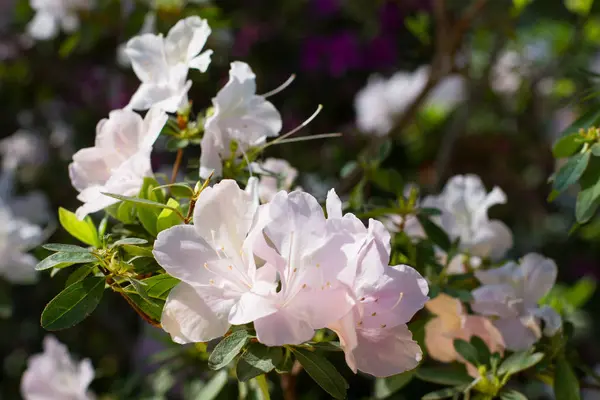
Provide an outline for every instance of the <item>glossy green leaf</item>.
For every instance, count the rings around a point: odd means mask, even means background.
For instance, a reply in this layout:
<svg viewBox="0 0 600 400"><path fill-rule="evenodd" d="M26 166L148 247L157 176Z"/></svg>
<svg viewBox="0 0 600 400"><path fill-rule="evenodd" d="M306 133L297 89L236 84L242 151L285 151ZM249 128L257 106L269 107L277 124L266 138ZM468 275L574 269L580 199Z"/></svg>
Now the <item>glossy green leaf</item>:
<svg viewBox="0 0 600 400"><path fill-rule="evenodd" d="M452 398L458 394L462 393L466 388L466 386L458 386L458 387L442 389L437 391L431 392L422 397L422 400L436 400L443 399Z"/></svg>
<svg viewBox="0 0 600 400"><path fill-rule="evenodd" d="M65 283L65 288L73 284L82 280L88 276L95 268L95 264L84 264L86 265L79 266L70 274Z"/></svg>
<svg viewBox="0 0 600 400"><path fill-rule="evenodd" d="M258 343L251 343L248 347L237 361L236 370L236 374L239 381L245 382L262 374L270 373L283 359L283 352L281 347L268 347Z"/></svg>
<svg viewBox="0 0 600 400"><path fill-rule="evenodd" d="M569 159L558 171L554 180L553 189L559 192L562 192L572 185L576 183L583 174L588 165L591 152L587 151L586 152L577 154Z"/></svg>
<svg viewBox="0 0 600 400"><path fill-rule="evenodd" d="M424 215L417 215L417 218L424 230L427 236L434 244L438 245L441 249L445 251L449 251L451 247L451 243L450 239L445 231L440 227Z"/></svg>
<svg viewBox="0 0 600 400"><path fill-rule="evenodd" d="M154 191L161 189L167 189L171 194L173 196L177 198L189 198L193 197L194 193L193 188L186 184L182 183L173 183L171 184L163 185L153 188Z"/></svg>
<svg viewBox="0 0 600 400"><path fill-rule="evenodd" d="M126 245L122 245L122 248L129 254L140 257L153 257L152 251L152 247L142 247L134 245L130 245L124 244Z"/></svg>
<svg viewBox="0 0 600 400"><path fill-rule="evenodd" d="M60 252L58 253L54 253L38 263L35 268L35 269L39 271L44 270L55 267L65 267L73 264L82 263L97 262L98 260L94 255L88 252L78 252L72 253Z"/></svg>
<svg viewBox="0 0 600 400"><path fill-rule="evenodd" d="M145 177L141 188L138 197L144 199L160 203L166 203L166 199L163 191L161 187L156 179L152 177Z"/></svg>
<svg viewBox="0 0 600 400"><path fill-rule="evenodd" d="M104 291L105 281L105 277L88 277L66 288L47 304L42 313L41 320L41 326L48 330L59 330L69 328L80 322L92 313L99 303L102 297Z"/></svg>
<svg viewBox="0 0 600 400"><path fill-rule="evenodd" d="M532 367L543 359L544 355L543 353L533 353L533 354L528 351L523 351L514 353L509 356L503 361L498 370L499 375L509 374L511 375L521 371Z"/></svg>
<svg viewBox="0 0 600 400"><path fill-rule="evenodd" d="M166 274L161 274L156 276L155 276L142 280L145 285L145 291L148 296L154 298L165 300L173 287L177 285L180 281L178 279Z"/></svg>
<svg viewBox="0 0 600 400"><path fill-rule="evenodd" d="M173 211L169 209L163 209L158 216L157 221L157 228L158 232L165 230L173 226L178 225L182 223L182 221L177 214ZM179 209L179 202L171 197L166 204L174 209Z"/></svg>
<svg viewBox="0 0 600 400"><path fill-rule="evenodd" d="M209 358L208 363L209 367L214 370L222 368L229 364L238 354L251 338L247 330L241 329L233 332L228 336L222 339L212 352Z"/></svg>
<svg viewBox="0 0 600 400"><path fill-rule="evenodd" d="M302 348L291 348L297 360L316 383L324 389L328 394L337 399L344 399L346 396L346 392L348 385L344 378L337 370L327 359L316 353Z"/></svg>
<svg viewBox="0 0 600 400"><path fill-rule="evenodd" d="M119 194L102 193L105 195L125 202L129 202L136 205L147 208L162 209L170 209L177 212L177 210L165 204L155 201L134 197L118 195ZM183 216L182 219L183 221Z"/></svg>
<svg viewBox="0 0 600 400"><path fill-rule="evenodd" d="M129 300L134 303L139 310L152 320L158 322L161 320L162 310L163 310L165 301L158 299L153 299L149 301L136 293L127 292L126 295Z"/></svg>
<svg viewBox="0 0 600 400"><path fill-rule="evenodd" d="M90 217L86 216L84 220L80 221L75 214L61 207L59 210L59 220L62 227L72 236L84 243L92 246L99 247L101 245L96 228Z"/></svg>
<svg viewBox="0 0 600 400"><path fill-rule="evenodd" d="M131 224L136 222L136 208L134 203L122 201L118 206L116 216L117 219L126 224Z"/></svg>
<svg viewBox="0 0 600 400"><path fill-rule="evenodd" d="M578 380L570 364L563 355L560 355L556 361L554 383L554 393L556 399L580 400L580 389Z"/></svg>
<svg viewBox="0 0 600 400"><path fill-rule="evenodd" d="M600 109L594 107L592 108L581 116L572 124L564 130L561 134L561 136L565 136L574 133L578 133L580 129L587 129L591 127L596 126L600 123Z"/></svg>
<svg viewBox="0 0 600 400"><path fill-rule="evenodd" d="M60 244L48 243L50 244L45 244L42 246L43 248L51 251L62 252L86 253L90 253L91 251L89 249L74 245L66 244Z"/></svg>
<svg viewBox="0 0 600 400"><path fill-rule="evenodd" d="M138 219L146 231L155 237L158 235L157 223L159 212L156 211L156 209L150 209L143 207L138 207L136 210Z"/></svg>

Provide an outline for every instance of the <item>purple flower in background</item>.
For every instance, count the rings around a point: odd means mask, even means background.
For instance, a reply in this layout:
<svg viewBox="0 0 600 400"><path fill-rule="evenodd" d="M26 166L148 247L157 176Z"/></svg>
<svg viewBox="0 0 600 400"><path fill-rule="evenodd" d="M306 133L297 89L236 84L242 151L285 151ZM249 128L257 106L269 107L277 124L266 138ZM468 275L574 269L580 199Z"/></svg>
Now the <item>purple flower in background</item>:
<svg viewBox="0 0 600 400"><path fill-rule="evenodd" d="M263 33L263 30L259 24L249 23L242 27L235 37L235 41L234 46L232 52L234 56L242 57L247 55L250 51L252 46L260 39Z"/></svg>
<svg viewBox="0 0 600 400"><path fill-rule="evenodd" d="M399 7L398 2L386 1L381 7L379 12L380 28L381 32L388 33L398 32L397 31L404 26L404 20L405 16Z"/></svg>
<svg viewBox="0 0 600 400"><path fill-rule="evenodd" d="M326 37L312 37L307 39L304 43L302 53L302 65L305 70L314 71L321 69L325 69L333 76L340 76L349 70L355 69L361 66L361 49L357 37L349 32L342 32Z"/></svg>
<svg viewBox="0 0 600 400"><path fill-rule="evenodd" d="M339 0L313 0L312 3L313 9L318 15L323 17L328 16L337 12L340 7Z"/></svg>

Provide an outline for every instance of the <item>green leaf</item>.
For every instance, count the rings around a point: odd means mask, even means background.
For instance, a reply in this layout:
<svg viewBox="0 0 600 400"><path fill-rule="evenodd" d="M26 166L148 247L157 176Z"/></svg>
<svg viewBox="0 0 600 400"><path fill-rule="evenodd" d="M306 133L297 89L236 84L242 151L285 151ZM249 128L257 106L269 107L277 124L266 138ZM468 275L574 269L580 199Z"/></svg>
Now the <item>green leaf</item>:
<svg viewBox="0 0 600 400"><path fill-rule="evenodd" d="M40 262L36 265L35 269L39 271L44 270L55 267L60 267L60 268L72 265L72 264L81 263L97 262L98 260L93 254L89 253L84 253L80 252L76 253L72 253L58 252L60 253L55 253L49 256Z"/></svg>
<svg viewBox="0 0 600 400"><path fill-rule="evenodd" d="M588 151L583 153L579 153L572 157L560 168L556 175L553 185L554 190L561 192L577 182L584 172L590 159L590 152Z"/></svg>
<svg viewBox="0 0 600 400"><path fill-rule="evenodd" d="M526 396L519 392L515 390L507 390L509 391L504 391L500 393L500 399L503 400L528 400Z"/></svg>
<svg viewBox="0 0 600 400"><path fill-rule="evenodd" d="M391 153L393 145L392 140L390 139L386 139L380 146L378 150L377 158L374 160L377 164L377 165L381 164L384 160L388 158Z"/></svg>
<svg viewBox="0 0 600 400"><path fill-rule="evenodd" d="M469 385L474 379L468 375L464 368L460 369L445 367L420 367L416 372L416 377L421 380L442 385Z"/></svg>
<svg viewBox="0 0 600 400"><path fill-rule="evenodd" d="M162 185L154 188L153 191L161 189L166 188L170 191L171 195L177 198L191 198L194 194L194 190L189 185L181 183L171 183L173 184Z"/></svg>
<svg viewBox="0 0 600 400"><path fill-rule="evenodd" d="M454 339L453 343L454 347L458 354L459 354L467 361L472 364L477 366L481 364L479 360L478 353L477 349L470 343L464 340L460 339Z"/></svg>
<svg viewBox="0 0 600 400"><path fill-rule="evenodd" d="M424 230L427 236L433 243L437 245L443 250L447 252L451 249L451 242L446 232L436 224L424 215L417 215L417 218Z"/></svg>
<svg viewBox="0 0 600 400"><path fill-rule="evenodd" d="M590 150L591 150L592 155L598 157L596 156L600 156L600 143L596 143L592 145Z"/></svg>
<svg viewBox="0 0 600 400"><path fill-rule="evenodd" d="M276 367L276 371L281 374L284 373L290 373L293 367L294 361L292 354L289 350L285 349L283 357L279 364Z"/></svg>
<svg viewBox="0 0 600 400"><path fill-rule="evenodd" d="M90 217L86 216L84 220L80 221L75 214L61 207L59 210L59 220L61 225L69 234L82 242L95 247L100 247L101 243L95 226Z"/></svg>
<svg viewBox="0 0 600 400"><path fill-rule="evenodd" d="M96 264L85 264L77 268L71 273L67 279L65 284L65 288L73 284L82 280L88 276L93 270Z"/></svg>
<svg viewBox="0 0 600 400"><path fill-rule="evenodd" d="M226 384L228 379L228 373L225 369L217 372L200 391L196 394L195 399L210 400L215 400L221 391L222 391Z"/></svg>
<svg viewBox="0 0 600 400"><path fill-rule="evenodd" d="M555 368L554 387L554 392L556 399L581 400L580 393L579 383L571 366L564 356L565 355L560 355L557 359Z"/></svg>
<svg viewBox="0 0 600 400"><path fill-rule="evenodd" d="M139 238L125 238L119 240L114 243L113 243L111 247L113 247L125 245L141 245L146 244L149 242L147 240Z"/></svg>
<svg viewBox="0 0 600 400"><path fill-rule="evenodd" d="M157 221L157 228L158 232L165 230L173 226L178 225L182 223L181 219L171 210L167 209L163 209L158 216ZM174 208L179 209L179 202L171 197L166 204Z"/></svg>
<svg viewBox="0 0 600 400"><path fill-rule="evenodd" d="M138 207L137 210L137 216L140 222L146 231L155 237L158 235L157 222L159 213L154 209L150 209L142 207Z"/></svg>
<svg viewBox="0 0 600 400"><path fill-rule="evenodd" d="M169 151L178 151L176 150L182 149L188 146L190 141L186 139L172 138L167 141L167 142L166 146Z"/></svg>
<svg viewBox="0 0 600 400"><path fill-rule="evenodd" d="M99 303L102 297L104 291L105 281L105 277L88 277L66 288L47 304L42 313L41 320L41 326L48 330L59 330L69 328L80 322L92 313Z"/></svg>
<svg viewBox="0 0 600 400"><path fill-rule="evenodd" d="M260 395L259 400L270 400L270 396L268 384L267 380L265 375L259 375L261 376L257 376L255 380L259 390L258 392Z"/></svg>
<svg viewBox="0 0 600 400"><path fill-rule="evenodd" d="M70 36L62 42L58 51L61 58L67 58L75 49L79 43L81 38L80 32L76 32Z"/></svg>
<svg viewBox="0 0 600 400"><path fill-rule="evenodd" d="M507 374L511 375L521 371L532 367L543 359L544 355L543 353L534 353L532 354L528 351L514 353L509 356L503 361L498 370L498 374L501 375Z"/></svg>
<svg viewBox="0 0 600 400"><path fill-rule="evenodd" d="M91 251L89 249L74 245L66 244L54 244L50 243L48 244L44 244L42 247L45 249L52 251L60 252L85 253L90 253Z"/></svg>
<svg viewBox="0 0 600 400"><path fill-rule="evenodd" d="M239 381L245 382L262 374L265 374L271 371L280 363L283 358L282 348L278 347L268 347L258 343L251 343L246 350L238 360L236 367L236 374Z"/></svg>
<svg viewBox="0 0 600 400"><path fill-rule="evenodd" d="M162 274L145 279L141 281L145 284L145 288L146 294L150 297L165 300L173 287L177 285L180 281L178 279L166 274Z"/></svg>
<svg viewBox="0 0 600 400"><path fill-rule="evenodd" d="M314 381L329 394L336 399L344 399L346 396L346 392L348 385L344 378L328 360L314 352L300 348L291 348L297 360L304 368Z"/></svg>
<svg viewBox="0 0 600 400"><path fill-rule="evenodd" d="M587 168L581 177L580 182L581 188L578 194L576 204L576 208L575 212L578 223L583 223L587 222L592 218L600 204L600 158L594 157L590 161Z"/></svg>
<svg viewBox="0 0 600 400"><path fill-rule="evenodd" d="M150 247L143 247L132 245L122 245L122 248L129 254L139 257L153 257L152 248Z"/></svg>
<svg viewBox="0 0 600 400"><path fill-rule="evenodd" d="M249 333L245 329L241 329L231 333L231 334L220 341L210 355L208 362L209 367L214 370L222 368L229 364L238 354L250 339Z"/></svg>
<svg viewBox="0 0 600 400"><path fill-rule="evenodd" d="M422 400L432 400L445 399L453 397L458 394L462 393L466 388L466 386L458 386L458 387L442 389L437 391L431 392L422 397Z"/></svg>
<svg viewBox="0 0 600 400"><path fill-rule="evenodd" d="M126 224L132 224L136 222L136 208L134 203L128 202L121 202L118 206L117 211L116 218L120 221Z"/></svg>
<svg viewBox="0 0 600 400"><path fill-rule="evenodd" d="M343 166L340 172L340 177L343 179L347 177L351 174L352 174L355 169L360 168L359 164L355 161L350 161Z"/></svg>
<svg viewBox="0 0 600 400"><path fill-rule="evenodd" d="M152 201L160 203L167 203L163 192L158 182L155 178L151 177L145 177L138 197L142 199L146 199Z"/></svg>
<svg viewBox="0 0 600 400"><path fill-rule="evenodd" d="M136 307L148 317L154 321L159 322L161 319L162 311L164 307L164 301L159 299L154 299L150 302L140 296L139 294L135 293L128 292L124 294L130 301L134 303Z"/></svg>
<svg viewBox="0 0 600 400"><path fill-rule="evenodd" d="M470 344L476 349L477 353L477 357L481 364L486 365L490 361L491 353L487 345L480 337L476 336L472 336L470 339Z"/></svg>
<svg viewBox="0 0 600 400"><path fill-rule="evenodd" d="M146 208L170 209L176 212L179 211L171 207L159 202L140 198L107 193L101 193L105 195L122 201L131 203ZM182 221L184 218L182 215L181 217Z"/></svg>
<svg viewBox="0 0 600 400"><path fill-rule="evenodd" d="M587 303L594 293L596 289L596 282L593 278L584 277L577 281L577 283L569 288L564 294L564 298L569 304L575 308L579 308Z"/></svg>
<svg viewBox="0 0 600 400"><path fill-rule="evenodd" d="M414 378L416 370L414 368L413 370L407 371L403 373L385 378L377 378L375 382L374 390L375 394L375 399L384 399L390 396L400 390L404 387Z"/></svg>
<svg viewBox="0 0 600 400"><path fill-rule="evenodd" d="M553 154L555 158L564 158L569 157L577 152L580 148L584 142L584 138L578 133L572 133L572 134L565 136L559 138L556 142L553 147Z"/></svg>
<svg viewBox="0 0 600 400"><path fill-rule="evenodd" d="M335 351L333 352L343 351L343 350L340 346L339 342L308 342L307 344L313 348L317 350L324 351Z"/></svg>
<svg viewBox="0 0 600 400"><path fill-rule="evenodd" d="M390 193L397 194L402 192L403 186L403 181L402 177L399 172L393 169L379 169L372 172L370 177L372 182L378 187L383 190Z"/></svg>

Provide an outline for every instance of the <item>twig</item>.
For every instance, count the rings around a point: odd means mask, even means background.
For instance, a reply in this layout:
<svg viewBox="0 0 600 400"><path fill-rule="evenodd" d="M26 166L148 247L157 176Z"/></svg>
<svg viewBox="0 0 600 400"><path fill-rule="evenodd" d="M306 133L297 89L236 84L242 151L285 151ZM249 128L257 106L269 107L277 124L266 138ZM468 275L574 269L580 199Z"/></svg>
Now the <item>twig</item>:
<svg viewBox="0 0 600 400"><path fill-rule="evenodd" d="M292 368L291 372L286 374L281 375L281 386L284 400L297 400L296 387L296 382L297 376L302 370L302 365L297 361L295 361Z"/></svg>
<svg viewBox="0 0 600 400"><path fill-rule="evenodd" d="M170 183L171 184L175 183L176 178L180 167L183 155L183 149L179 148L177 151L176 159L174 164L172 173Z"/></svg>

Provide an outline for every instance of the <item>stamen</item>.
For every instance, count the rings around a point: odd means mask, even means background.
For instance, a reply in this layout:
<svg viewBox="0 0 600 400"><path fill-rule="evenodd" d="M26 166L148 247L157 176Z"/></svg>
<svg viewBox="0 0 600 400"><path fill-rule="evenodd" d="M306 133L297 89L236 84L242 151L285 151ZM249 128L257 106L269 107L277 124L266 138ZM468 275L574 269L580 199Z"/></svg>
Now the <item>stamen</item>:
<svg viewBox="0 0 600 400"><path fill-rule="evenodd" d="M286 88L294 81L296 76L295 74L291 74L291 76L282 84L278 87L269 92L266 93L260 96L267 98L280 92Z"/></svg>

